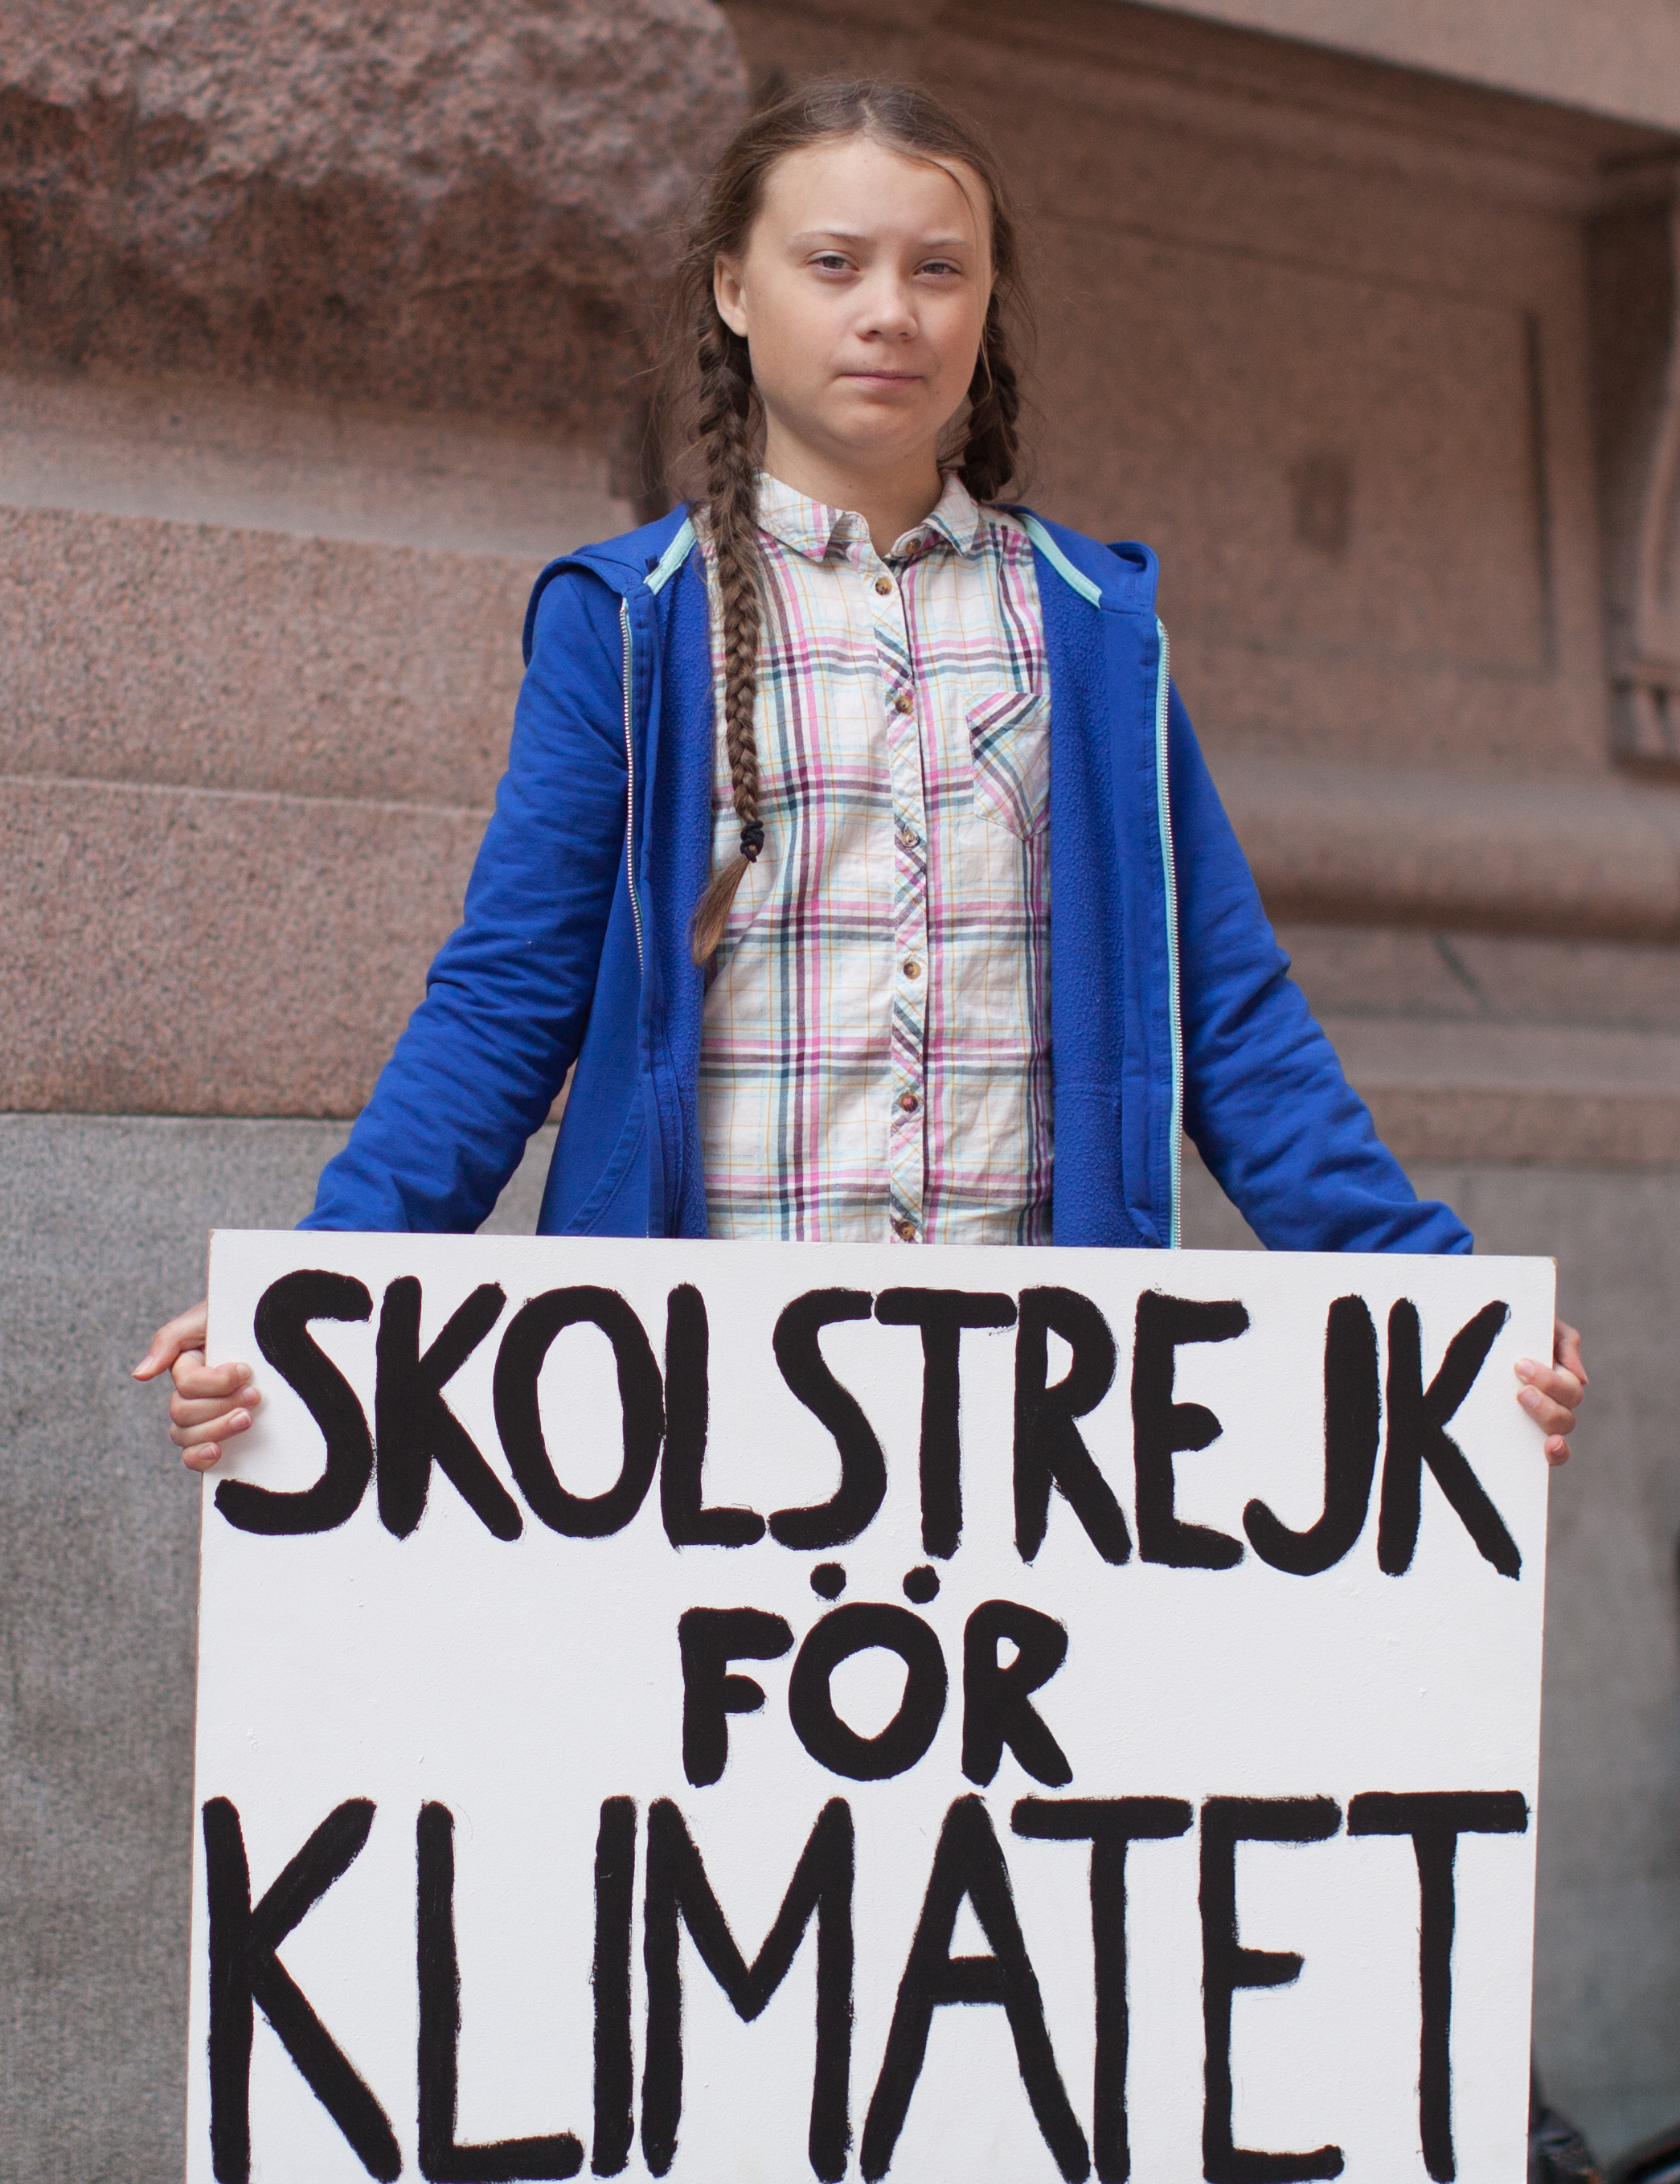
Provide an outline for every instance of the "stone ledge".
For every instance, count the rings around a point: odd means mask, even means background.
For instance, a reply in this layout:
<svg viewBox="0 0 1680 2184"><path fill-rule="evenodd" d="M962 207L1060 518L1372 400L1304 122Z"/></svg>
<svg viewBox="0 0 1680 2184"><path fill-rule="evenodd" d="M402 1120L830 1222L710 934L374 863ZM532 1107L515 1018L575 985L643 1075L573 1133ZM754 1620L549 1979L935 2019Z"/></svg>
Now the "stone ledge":
<svg viewBox="0 0 1680 2184"><path fill-rule="evenodd" d="M486 815L479 808L103 783L0 775L0 989L9 1034L0 1067L0 1107L15 1111L342 1117L357 1112L422 990L431 957L454 924ZM1404 1160L1680 1168L1680 1034L1655 1031L1361 1015L1329 1011L1322 1021L1388 1140Z"/></svg>
<svg viewBox="0 0 1680 2184"><path fill-rule="evenodd" d="M0 369L0 506L124 515L519 560L536 566L586 541L621 533L636 521L631 503L611 493L608 458L600 449L480 421L242 392L203 382Z"/></svg>
<svg viewBox="0 0 1680 2184"><path fill-rule="evenodd" d="M1560 938L1672 942L1680 939L1680 798L1661 788L1624 783L1610 776L1537 783L1432 777L1314 761L1229 758L1214 761L1215 779L1274 919L1432 928Z"/></svg>
<svg viewBox="0 0 1680 2184"><path fill-rule="evenodd" d="M1380 1134L1401 1160L1628 1168L1680 1168L1680 1036L1590 1028L1327 1017L1322 1020L1351 1079L1369 1102Z"/></svg>

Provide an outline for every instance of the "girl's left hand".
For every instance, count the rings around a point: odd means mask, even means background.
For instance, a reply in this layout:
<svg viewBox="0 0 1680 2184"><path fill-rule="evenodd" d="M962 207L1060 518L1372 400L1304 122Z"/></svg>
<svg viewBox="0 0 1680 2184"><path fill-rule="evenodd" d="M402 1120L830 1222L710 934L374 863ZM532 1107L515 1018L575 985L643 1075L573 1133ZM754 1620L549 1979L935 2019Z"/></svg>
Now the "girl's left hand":
<svg viewBox="0 0 1680 2184"><path fill-rule="evenodd" d="M1588 1380L1581 1357L1579 1333L1559 1318L1555 1324L1554 1362L1549 1366L1532 1359L1518 1359L1514 1370L1523 1384L1516 1400L1547 1435L1544 1451L1548 1462L1555 1467L1567 1462L1570 1453L1568 1436L1572 1432Z"/></svg>

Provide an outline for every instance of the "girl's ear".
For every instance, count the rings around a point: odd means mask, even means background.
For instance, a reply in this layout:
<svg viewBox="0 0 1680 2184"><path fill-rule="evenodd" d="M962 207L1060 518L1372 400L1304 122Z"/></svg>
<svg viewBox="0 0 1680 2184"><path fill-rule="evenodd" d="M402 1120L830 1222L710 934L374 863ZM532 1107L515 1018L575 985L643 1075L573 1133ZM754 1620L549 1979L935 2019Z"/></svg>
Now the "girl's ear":
<svg viewBox="0 0 1680 2184"><path fill-rule="evenodd" d="M741 270L738 262L720 255L714 261L714 294L718 313L729 330L744 339L748 333L748 319L744 307Z"/></svg>

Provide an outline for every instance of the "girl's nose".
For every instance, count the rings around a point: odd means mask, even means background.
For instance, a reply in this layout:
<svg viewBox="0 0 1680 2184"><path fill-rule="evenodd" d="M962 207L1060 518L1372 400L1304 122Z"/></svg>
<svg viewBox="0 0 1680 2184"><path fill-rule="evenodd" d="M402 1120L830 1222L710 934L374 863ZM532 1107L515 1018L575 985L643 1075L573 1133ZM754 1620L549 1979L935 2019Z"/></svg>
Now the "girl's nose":
<svg viewBox="0 0 1680 2184"><path fill-rule="evenodd" d="M902 339L915 333L918 324L912 296L904 283L895 280L871 284L863 295L862 332Z"/></svg>

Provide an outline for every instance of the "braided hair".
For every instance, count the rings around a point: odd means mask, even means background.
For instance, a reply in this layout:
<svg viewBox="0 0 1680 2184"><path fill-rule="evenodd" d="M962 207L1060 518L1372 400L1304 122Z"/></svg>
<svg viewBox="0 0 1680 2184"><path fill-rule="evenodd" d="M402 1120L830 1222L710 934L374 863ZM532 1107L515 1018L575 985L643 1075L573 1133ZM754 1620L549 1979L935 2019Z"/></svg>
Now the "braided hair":
<svg viewBox="0 0 1680 2184"><path fill-rule="evenodd" d="M820 81L782 98L747 121L719 161L678 263L661 405L665 437L680 447L674 482L712 553L718 597L724 660L723 727L740 850L715 873L693 914L690 945L697 966L709 963L721 941L740 883L765 846L754 719L762 611L762 561L756 515L756 478L764 421L746 339L729 328L717 309L713 284L717 260L744 253L771 168L790 153L816 143L860 135L912 158L964 164L982 181L989 198L993 284L967 403L940 455L977 501L996 500L1019 469L1020 390L1007 329L1019 292L1019 248L1008 192L997 159L977 131L941 101L913 86L837 78Z"/></svg>

